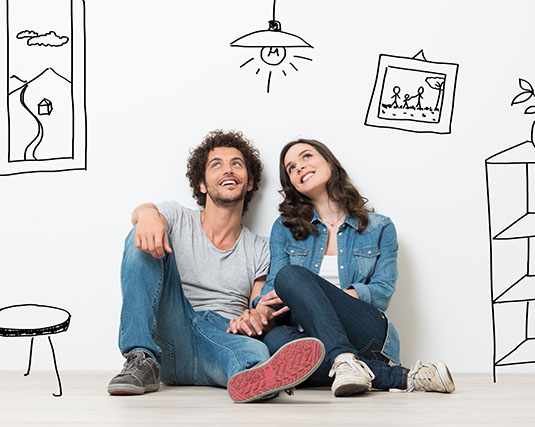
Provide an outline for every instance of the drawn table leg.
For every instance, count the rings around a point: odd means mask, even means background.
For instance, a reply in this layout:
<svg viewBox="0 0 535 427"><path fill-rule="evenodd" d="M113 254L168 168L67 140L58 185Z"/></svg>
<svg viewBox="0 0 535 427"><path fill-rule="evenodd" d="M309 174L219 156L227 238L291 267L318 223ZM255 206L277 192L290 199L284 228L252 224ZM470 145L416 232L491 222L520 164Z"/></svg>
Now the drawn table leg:
<svg viewBox="0 0 535 427"><path fill-rule="evenodd" d="M28 376L30 373L32 357L33 346L34 338L33 336L31 339L30 351L29 356L29 362L27 371L24 375L24 376Z"/></svg>
<svg viewBox="0 0 535 427"><path fill-rule="evenodd" d="M59 394L57 394L53 393L53 396L56 397L61 397L62 395L62 387L60 378L57 366L54 348L51 339L49 335L48 338L51 348L54 364L56 375L58 380L59 390Z"/></svg>

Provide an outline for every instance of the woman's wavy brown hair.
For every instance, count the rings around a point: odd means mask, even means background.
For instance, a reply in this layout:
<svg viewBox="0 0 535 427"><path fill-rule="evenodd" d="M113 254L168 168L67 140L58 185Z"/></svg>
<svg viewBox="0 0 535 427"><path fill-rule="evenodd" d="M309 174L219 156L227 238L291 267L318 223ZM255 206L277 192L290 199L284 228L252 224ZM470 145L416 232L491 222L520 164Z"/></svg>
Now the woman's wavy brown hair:
<svg viewBox="0 0 535 427"><path fill-rule="evenodd" d="M310 139L299 139L285 144L280 154L279 172L282 189L278 192L285 198L279 206L279 211L284 218L283 224L290 228L295 240L304 240L312 233L317 233L317 228L315 224L310 223L314 214L311 200L297 191L292 184L285 168L284 159L289 149L296 144L300 143L307 144L315 148L331 167L331 176L327 183L327 192L329 199L336 203L359 221L358 233L364 231L368 224L368 210L363 206L368 202L352 184L345 170L329 148L319 141Z"/></svg>

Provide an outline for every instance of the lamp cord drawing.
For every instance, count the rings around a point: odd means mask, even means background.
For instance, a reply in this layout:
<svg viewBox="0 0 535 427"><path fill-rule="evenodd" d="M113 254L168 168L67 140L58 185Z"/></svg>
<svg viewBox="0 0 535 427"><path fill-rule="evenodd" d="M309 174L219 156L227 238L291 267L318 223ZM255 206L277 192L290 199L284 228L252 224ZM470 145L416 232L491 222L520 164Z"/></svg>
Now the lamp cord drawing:
<svg viewBox="0 0 535 427"><path fill-rule="evenodd" d="M297 35L282 31L282 27L281 22L276 19L276 0L274 0L272 19L268 21L268 29L255 31L242 36L230 43L230 47L255 48L260 49L260 58L263 63L271 67L276 67L285 63L288 56L287 49L294 48L313 48L313 46ZM288 63L295 71L299 71L292 59L298 59L312 61L311 58L298 55L292 55ZM274 69L268 69L267 92L270 93L271 80ZM251 57L239 67L242 68L255 60L255 57ZM287 74L285 69L280 70L285 77ZM256 74L260 74L261 68L257 67Z"/></svg>
<svg viewBox="0 0 535 427"><path fill-rule="evenodd" d="M34 337L47 335L52 354L56 376L58 381L59 393L53 393L54 397L62 397L62 386L57 364L55 352L50 335L64 332L68 329L72 315L67 310L60 308L46 305L30 304L21 304L0 308L0 337L31 337L28 367L24 376L28 376L31 369ZM58 323L57 319L52 322L43 321L43 317L51 313L62 316ZM21 327L18 323L29 319L34 319L40 324L31 326Z"/></svg>

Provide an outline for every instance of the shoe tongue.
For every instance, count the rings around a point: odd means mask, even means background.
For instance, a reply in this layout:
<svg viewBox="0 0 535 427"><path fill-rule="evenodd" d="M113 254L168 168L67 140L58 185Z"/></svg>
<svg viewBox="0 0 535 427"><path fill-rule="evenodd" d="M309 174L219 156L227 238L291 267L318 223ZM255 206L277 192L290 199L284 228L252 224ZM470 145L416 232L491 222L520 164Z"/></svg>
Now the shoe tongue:
<svg viewBox="0 0 535 427"><path fill-rule="evenodd" d="M336 357L336 361L341 362L351 362L355 360L353 354L349 353L343 353Z"/></svg>

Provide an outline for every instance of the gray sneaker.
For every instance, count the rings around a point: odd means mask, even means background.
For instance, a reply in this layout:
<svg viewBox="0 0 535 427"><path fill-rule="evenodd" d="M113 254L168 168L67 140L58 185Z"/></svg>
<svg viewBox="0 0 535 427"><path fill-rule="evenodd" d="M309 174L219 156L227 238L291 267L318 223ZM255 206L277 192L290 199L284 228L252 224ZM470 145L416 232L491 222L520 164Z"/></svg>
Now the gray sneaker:
<svg viewBox="0 0 535 427"><path fill-rule="evenodd" d="M107 390L110 395L138 395L159 390L160 384L159 368L154 360L146 353L140 351L125 355L127 359L121 372L112 379L109 384Z"/></svg>

